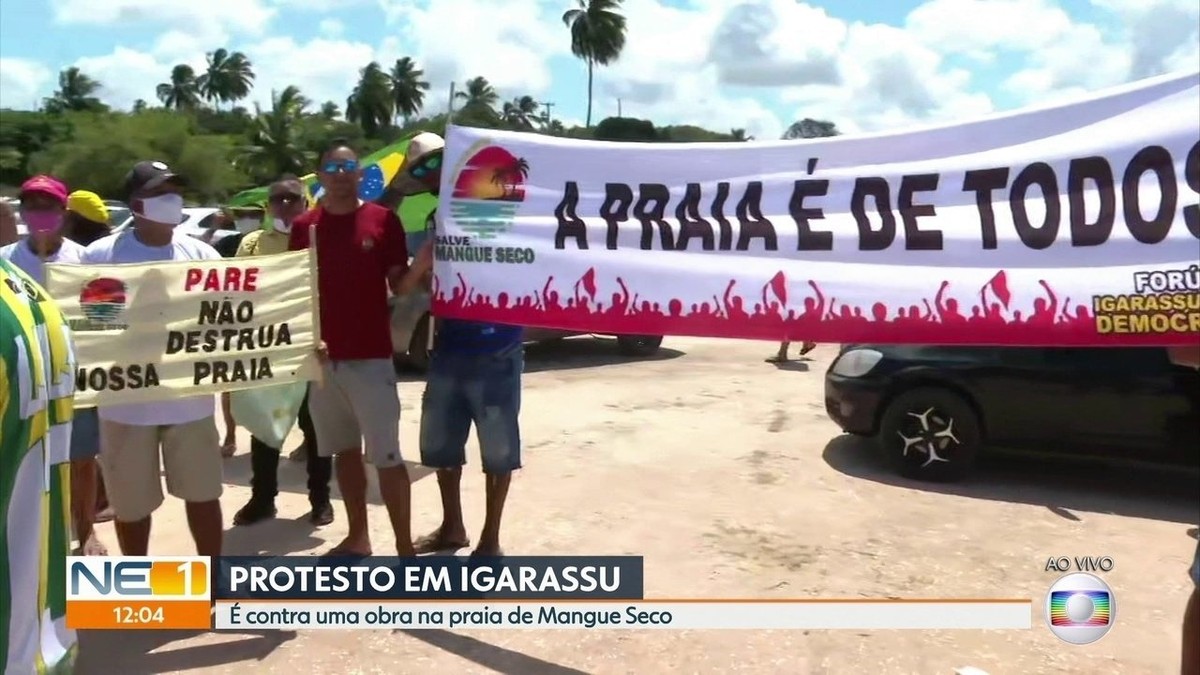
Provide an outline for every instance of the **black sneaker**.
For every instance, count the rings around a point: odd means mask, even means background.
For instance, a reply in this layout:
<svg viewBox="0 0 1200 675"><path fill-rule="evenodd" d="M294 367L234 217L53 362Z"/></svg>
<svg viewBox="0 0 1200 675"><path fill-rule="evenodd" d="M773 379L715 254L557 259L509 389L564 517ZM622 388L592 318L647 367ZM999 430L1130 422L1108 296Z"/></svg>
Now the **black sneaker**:
<svg viewBox="0 0 1200 675"><path fill-rule="evenodd" d="M238 526L251 525L266 520L274 518L277 512L273 501L259 500L252 498L234 516L233 525Z"/></svg>
<svg viewBox="0 0 1200 675"><path fill-rule="evenodd" d="M334 519L334 511L330 502L324 501L312 505L312 509L308 515L308 518L313 525L318 527L328 525L332 523Z"/></svg>

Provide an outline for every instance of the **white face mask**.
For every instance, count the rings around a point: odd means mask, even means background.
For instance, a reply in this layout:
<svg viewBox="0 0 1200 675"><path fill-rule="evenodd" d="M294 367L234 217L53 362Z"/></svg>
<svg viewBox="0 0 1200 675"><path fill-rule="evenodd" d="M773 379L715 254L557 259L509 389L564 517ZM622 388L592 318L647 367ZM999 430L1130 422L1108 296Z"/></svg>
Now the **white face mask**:
<svg viewBox="0 0 1200 675"><path fill-rule="evenodd" d="M184 201L182 195L174 194L164 194L142 200L142 207L141 216L153 222L171 225L177 225L183 221L183 205Z"/></svg>
<svg viewBox="0 0 1200 675"><path fill-rule="evenodd" d="M290 233L291 229L291 224L287 223L279 218L273 218L273 225L274 229L282 233Z"/></svg>

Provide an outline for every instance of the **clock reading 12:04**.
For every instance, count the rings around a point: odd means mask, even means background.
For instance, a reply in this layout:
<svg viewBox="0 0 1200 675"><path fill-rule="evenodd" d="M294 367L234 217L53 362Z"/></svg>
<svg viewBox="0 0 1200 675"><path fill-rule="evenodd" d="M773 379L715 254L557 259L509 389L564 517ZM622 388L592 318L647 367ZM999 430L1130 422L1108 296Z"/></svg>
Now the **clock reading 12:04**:
<svg viewBox="0 0 1200 675"><path fill-rule="evenodd" d="M112 609L116 623L126 625L139 625L160 624L164 623L164 614L162 605L143 605L130 604L114 606Z"/></svg>

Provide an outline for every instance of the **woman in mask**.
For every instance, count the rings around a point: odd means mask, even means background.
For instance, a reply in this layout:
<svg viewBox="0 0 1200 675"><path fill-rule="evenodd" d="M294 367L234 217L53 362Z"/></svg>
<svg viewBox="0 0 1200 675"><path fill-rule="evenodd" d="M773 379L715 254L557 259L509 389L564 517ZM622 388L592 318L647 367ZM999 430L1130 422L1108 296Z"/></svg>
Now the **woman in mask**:
<svg viewBox="0 0 1200 675"><path fill-rule="evenodd" d="M55 262L80 264L84 259L85 246L65 236L69 201L67 188L62 182L50 176L39 175L22 184L20 196L20 214L29 231L27 238L0 249L0 257L12 263L44 287L46 283L45 263ZM107 555L106 547L97 540L94 531L98 481L99 423L95 407L74 410L70 447L71 503L80 553L87 555Z"/></svg>

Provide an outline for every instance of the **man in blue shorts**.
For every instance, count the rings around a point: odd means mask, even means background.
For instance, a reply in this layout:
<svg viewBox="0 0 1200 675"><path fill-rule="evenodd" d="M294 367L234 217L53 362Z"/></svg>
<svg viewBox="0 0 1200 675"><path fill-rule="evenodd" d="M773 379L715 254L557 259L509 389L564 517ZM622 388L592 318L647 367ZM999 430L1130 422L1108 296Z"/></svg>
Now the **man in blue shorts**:
<svg viewBox="0 0 1200 675"><path fill-rule="evenodd" d="M460 483L467 439L473 423L481 450L486 492L486 511L483 529L472 556L502 556L499 535L502 514L513 472L521 467L519 419L523 365L523 332L521 327L439 318L423 399L420 429L420 449L422 465L436 468L443 509L443 519L439 529L413 542L417 554L469 547L461 506ZM443 139L427 132L412 138L404 164L388 191L405 195L426 192L438 193L441 174ZM418 259L431 260L428 249ZM434 244L428 240L425 250Z"/></svg>

